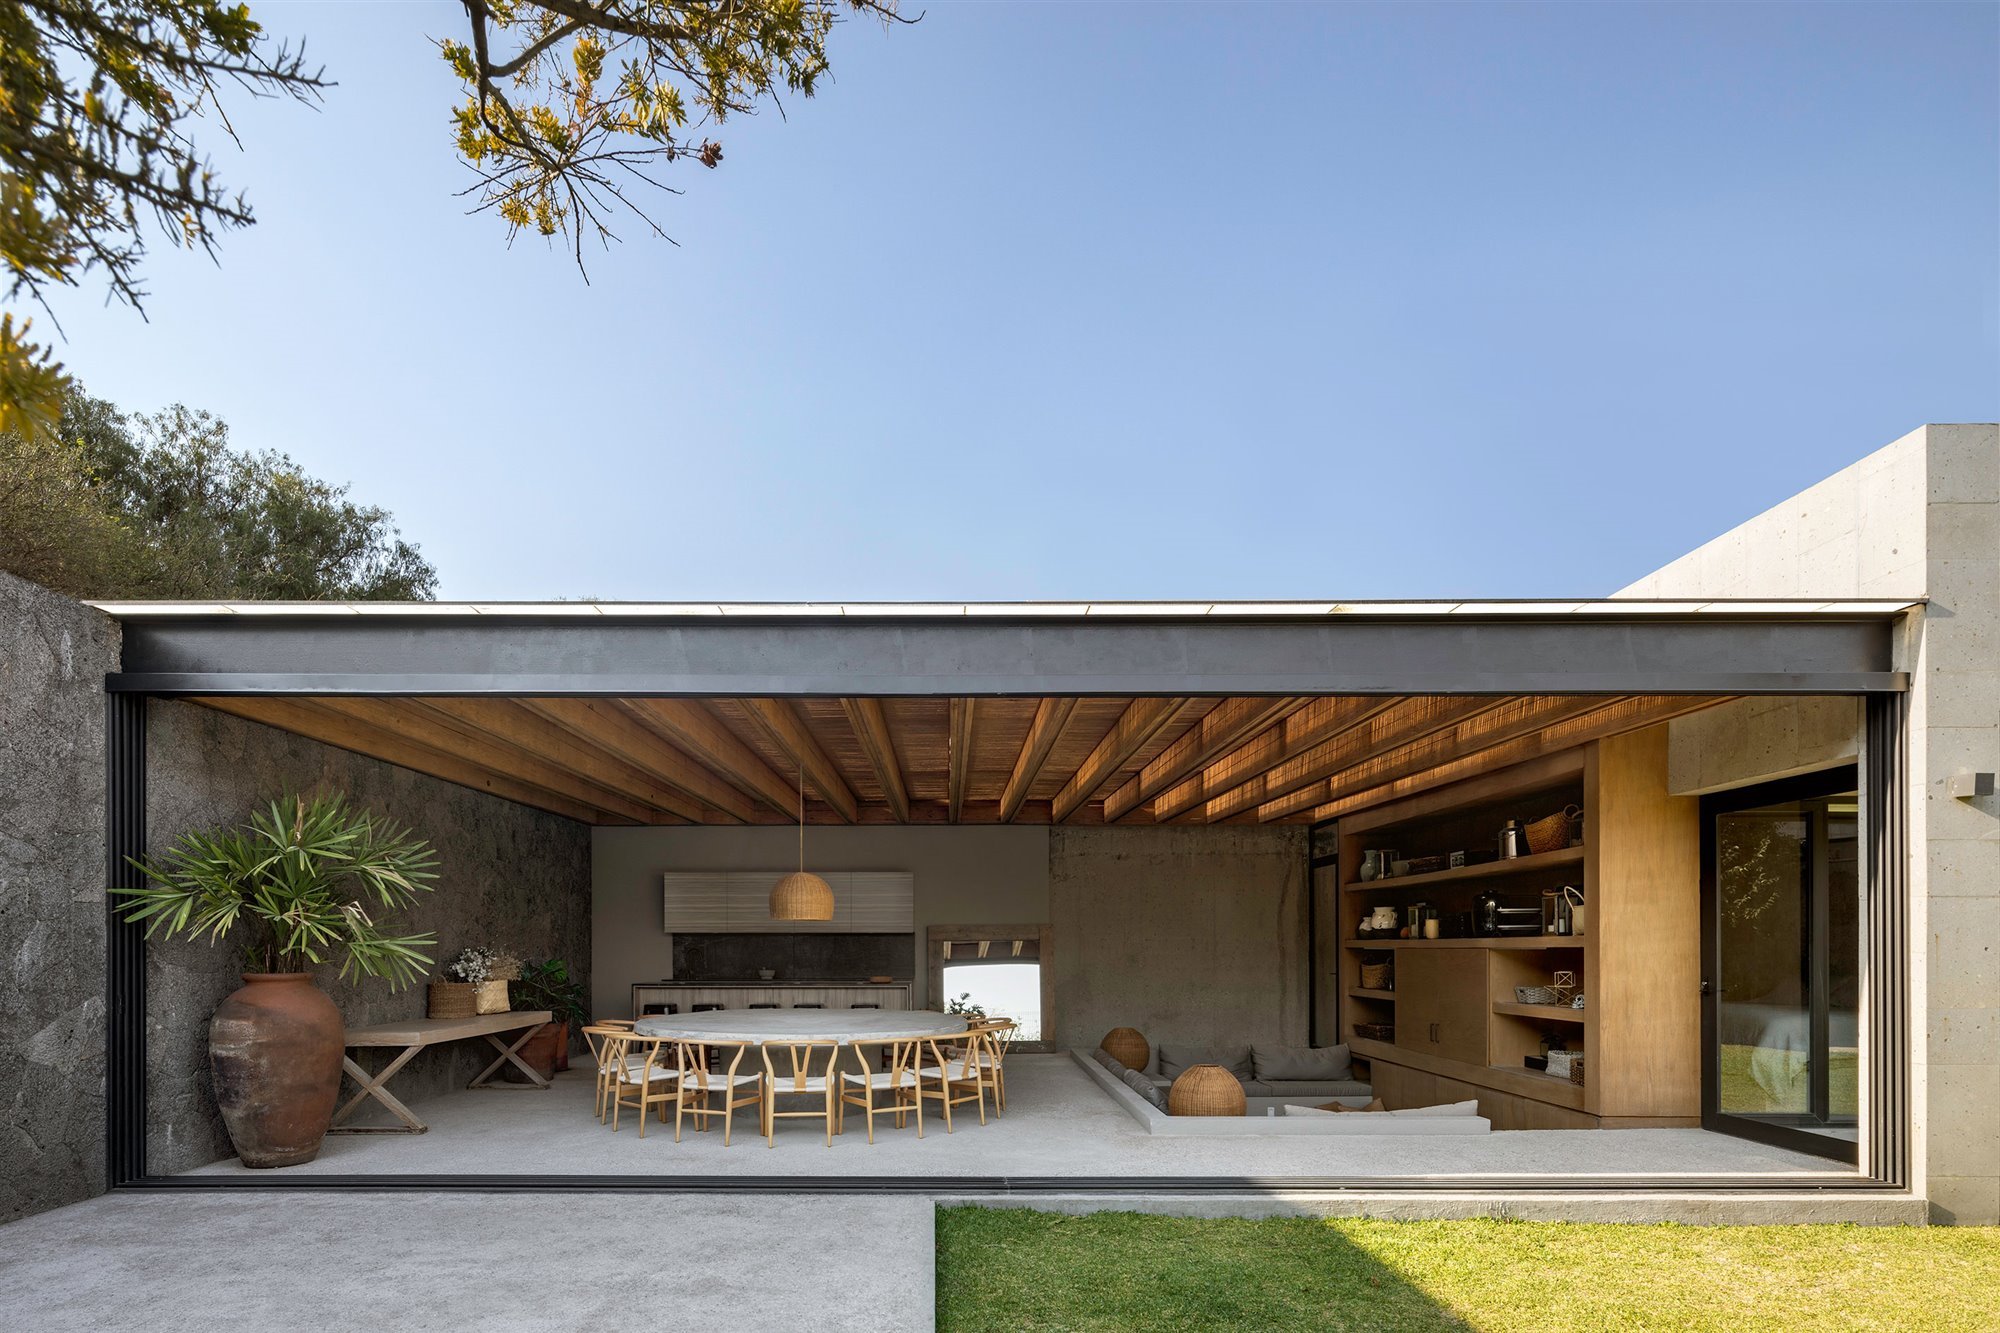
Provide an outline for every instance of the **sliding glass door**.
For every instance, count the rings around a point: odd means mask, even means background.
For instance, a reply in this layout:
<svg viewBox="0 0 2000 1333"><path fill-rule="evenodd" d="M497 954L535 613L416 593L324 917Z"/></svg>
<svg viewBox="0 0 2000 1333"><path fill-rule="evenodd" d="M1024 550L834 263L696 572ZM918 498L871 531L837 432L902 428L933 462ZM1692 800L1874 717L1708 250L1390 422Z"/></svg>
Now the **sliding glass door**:
<svg viewBox="0 0 2000 1333"><path fill-rule="evenodd" d="M1846 769L1714 795L1704 801L1704 1124L1713 1129L1830 1157L1855 1161L1858 1141L1859 1011L1861 959L1862 856L1854 769Z"/></svg>

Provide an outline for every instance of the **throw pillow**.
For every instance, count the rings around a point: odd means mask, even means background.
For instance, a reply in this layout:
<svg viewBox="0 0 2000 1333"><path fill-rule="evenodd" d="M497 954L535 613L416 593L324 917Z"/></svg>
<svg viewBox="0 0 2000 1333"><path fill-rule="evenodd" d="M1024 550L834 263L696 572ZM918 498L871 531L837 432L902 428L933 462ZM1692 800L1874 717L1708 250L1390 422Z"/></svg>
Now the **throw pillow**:
<svg viewBox="0 0 2000 1333"><path fill-rule="evenodd" d="M1148 1103L1163 1111L1168 1108L1165 1093L1140 1071L1132 1070L1121 1066L1118 1072L1122 1082L1146 1099Z"/></svg>
<svg viewBox="0 0 2000 1333"><path fill-rule="evenodd" d="M1349 1079L1352 1064L1348 1045L1338 1045L1321 1048L1294 1046L1270 1046L1259 1044L1252 1047L1255 1078L1265 1082L1294 1081L1335 1081Z"/></svg>
<svg viewBox="0 0 2000 1333"><path fill-rule="evenodd" d="M1101 1047L1093 1052L1093 1058L1103 1067L1115 1075L1122 1074L1127 1068L1115 1057Z"/></svg>
<svg viewBox="0 0 2000 1333"><path fill-rule="evenodd" d="M1284 1105L1283 1112L1284 1116L1316 1117L1329 1116L1334 1113L1321 1107L1314 1107L1288 1103Z"/></svg>
<svg viewBox="0 0 2000 1333"><path fill-rule="evenodd" d="M1243 1082L1252 1078L1252 1051L1249 1045L1214 1047L1177 1046L1162 1044L1158 1049L1159 1074L1170 1081L1193 1066L1204 1064L1218 1065Z"/></svg>
<svg viewBox="0 0 2000 1333"><path fill-rule="evenodd" d="M1465 1116L1475 1116L1479 1113L1477 1100L1468 1100L1449 1104L1393 1110L1388 1114L1399 1116L1424 1117Z"/></svg>
<svg viewBox="0 0 2000 1333"><path fill-rule="evenodd" d="M1374 1098L1364 1106L1350 1106L1336 1101L1326 1104L1318 1109L1336 1113L1371 1113L1384 1112L1385 1108L1380 1098Z"/></svg>

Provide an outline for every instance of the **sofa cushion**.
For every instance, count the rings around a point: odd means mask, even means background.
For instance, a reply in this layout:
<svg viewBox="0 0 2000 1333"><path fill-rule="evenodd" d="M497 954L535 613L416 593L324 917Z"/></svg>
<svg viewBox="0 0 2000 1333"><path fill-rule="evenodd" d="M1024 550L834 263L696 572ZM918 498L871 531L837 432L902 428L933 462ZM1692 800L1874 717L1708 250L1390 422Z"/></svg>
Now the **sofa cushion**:
<svg viewBox="0 0 2000 1333"><path fill-rule="evenodd" d="M1351 1107L1338 1102L1331 1102L1315 1109L1336 1113L1383 1113L1386 1109L1379 1098L1375 1098L1366 1105L1359 1107Z"/></svg>
<svg viewBox="0 0 2000 1333"><path fill-rule="evenodd" d="M1101 1047L1092 1052L1092 1058L1103 1067L1115 1075L1120 1074L1125 1071L1125 1066L1107 1051Z"/></svg>
<svg viewBox="0 0 2000 1333"><path fill-rule="evenodd" d="M1167 1108L1167 1100L1164 1092L1140 1071L1121 1067L1115 1071L1122 1082L1148 1101L1151 1105L1164 1112Z"/></svg>
<svg viewBox="0 0 2000 1333"><path fill-rule="evenodd" d="M1478 1104L1475 1099L1448 1104L1393 1110L1388 1113L1397 1116L1422 1117L1454 1116L1459 1115L1475 1117L1478 1113Z"/></svg>
<svg viewBox="0 0 2000 1333"><path fill-rule="evenodd" d="M1372 1094L1372 1085L1366 1082L1349 1079L1345 1080L1269 1082L1258 1080L1252 1085L1268 1089L1262 1095L1281 1097L1306 1097L1367 1096Z"/></svg>
<svg viewBox="0 0 2000 1333"><path fill-rule="evenodd" d="M1319 1048L1300 1046L1276 1046L1257 1044L1252 1047L1255 1078L1266 1083L1300 1081L1335 1081L1348 1079L1351 1074L1350 1050L1345 1044Z"/></svg>
<svg viewBox="0 0 2000 1333"><path fill-rule="evenodd" d="M1239 1079L1247 1081L1253 1077L1252 1050L1250 1045L1209 1047L1163 1044L1158 1048L1159 1074L1171 1081L1192 1066L1207 1064L1218 1065Z"/></svg>

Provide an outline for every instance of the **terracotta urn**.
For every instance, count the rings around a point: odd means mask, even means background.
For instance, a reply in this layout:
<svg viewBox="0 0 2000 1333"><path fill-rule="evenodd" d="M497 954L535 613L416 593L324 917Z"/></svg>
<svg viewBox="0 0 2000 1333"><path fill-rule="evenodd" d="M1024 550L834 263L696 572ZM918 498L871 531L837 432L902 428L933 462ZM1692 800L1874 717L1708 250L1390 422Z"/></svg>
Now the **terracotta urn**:
<svg viewBox="0 0 2000 1333"><path fill-rule="evenodd" d="M551 1022L538 1027L516 1054L545 1079L567 1068L568 1024L564 1022ZM500 1074L505 1081L525 1084L530 1080L510 1061L503 1065Z"/></svg>
<svg viewBox="0 0 2000 1333"><path fill-rule="evenodd" d="M330 1125L340 1087L344 1046L344 1023L339 1009L307 973L243 974L244 986L223 1000L212 1018L209 1038L212 1082L217 1105L237 1154L247 1168L295 1166L315 1159Z"/></svg>

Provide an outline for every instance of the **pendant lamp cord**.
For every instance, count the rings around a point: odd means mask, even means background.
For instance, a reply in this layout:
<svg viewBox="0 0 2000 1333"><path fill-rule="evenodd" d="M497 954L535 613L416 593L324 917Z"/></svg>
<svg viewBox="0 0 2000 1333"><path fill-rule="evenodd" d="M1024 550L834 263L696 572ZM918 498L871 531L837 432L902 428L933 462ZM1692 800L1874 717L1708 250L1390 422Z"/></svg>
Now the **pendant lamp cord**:
<svg viewBox="0 0 2000 1333"><path fill-rule="evenodd" d="M798 840L799 872L804 873L803 844L804 822L803 791L803 771L802 762L797 767L798 789L798 805L799 817Z"/></svg>

